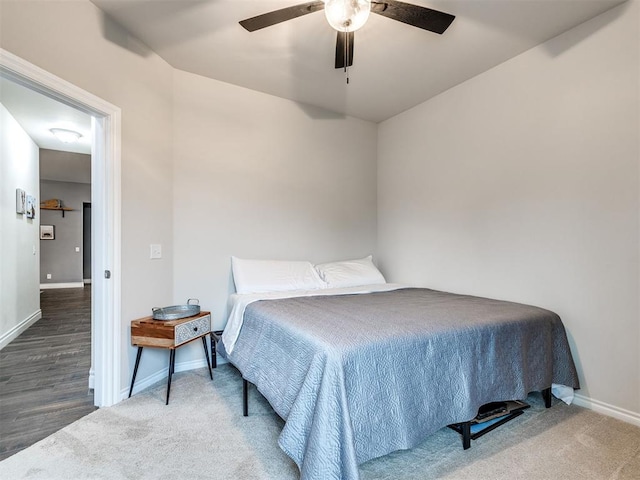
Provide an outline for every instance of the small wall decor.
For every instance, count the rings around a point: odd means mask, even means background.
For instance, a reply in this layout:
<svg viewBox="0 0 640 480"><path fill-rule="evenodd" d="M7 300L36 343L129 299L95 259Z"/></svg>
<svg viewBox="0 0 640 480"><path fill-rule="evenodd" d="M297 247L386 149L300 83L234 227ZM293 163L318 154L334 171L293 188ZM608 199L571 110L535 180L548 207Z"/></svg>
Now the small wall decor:
<svg viewBox="0 0 640 480"><path fill-rule="evenodd" d="M16 213L20 214L24 214L25 212L26 198L26 192L23 190L17 187L16 192Z"/></svg>
<svg viewBox="0 0 640 480"><path fill-rule="evenodd" d="M27 195L26 198L26 214L27 218L33 219L35 216L35 209L36 201L35 197L31 195Z"/></svg>
<svg viewBox="0 0 640 480"><path fill-rule="evenodd" d="M55 233L54 226L52 225L40 225L40 239L43 240L54 240L55 238Z"/></svg>

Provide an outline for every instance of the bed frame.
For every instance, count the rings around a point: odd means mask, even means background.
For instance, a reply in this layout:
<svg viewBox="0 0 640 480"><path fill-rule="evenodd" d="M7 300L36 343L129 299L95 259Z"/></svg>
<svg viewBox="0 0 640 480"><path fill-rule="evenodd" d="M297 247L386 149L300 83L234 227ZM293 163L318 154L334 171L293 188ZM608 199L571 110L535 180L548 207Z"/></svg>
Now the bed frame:
<svg viewBox="0 0 640 480"><path fill-rule="evenodd" d="M526 404L524 406L511 411L503 412L501 415L500 420L474 433L471 432L472 425L478 423L476 419L456 424L447 426L462 435L463 450L466 450L470 448L471 444L471 440L474 440L484 435L524 413L524 410L530 406ZM551 395L551 389L550 387L541 391L541 392L546 408L550 408L552 404ZM482 421L487 421L490 419L486 419Z"/></svg>
<svg viewBox="0 0 640 480"><path fill-rule="evenodd" d="M501 420L473 434L471 432L471 426L474 422L474 420L451 425L448 427L460 433L462 437L463 450L468 450L471 446L471 440L474 440L497 428L524 413L524 407L507 413ZM248 391L250 382L243 378L243 416L248 417ZM550 408L552 404L551 386L541 391L546 408Z"/></svg>

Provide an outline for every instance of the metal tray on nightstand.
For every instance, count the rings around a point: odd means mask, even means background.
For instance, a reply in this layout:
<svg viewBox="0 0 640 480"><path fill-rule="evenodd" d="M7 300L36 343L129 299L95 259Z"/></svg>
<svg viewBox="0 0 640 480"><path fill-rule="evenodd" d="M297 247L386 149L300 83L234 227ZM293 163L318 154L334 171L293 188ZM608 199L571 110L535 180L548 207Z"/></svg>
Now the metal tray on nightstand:
<svg viewBox="0 0 640 480"><path fill-rule="evenodd" d="M154 320L167 321L190 317L200 313L200 307L198 299L188 299L187 304L183 305L178 305L166 307L156 307L152 308L152 317ZM193 301L198 302L194 304L190 302Z"/></svg>

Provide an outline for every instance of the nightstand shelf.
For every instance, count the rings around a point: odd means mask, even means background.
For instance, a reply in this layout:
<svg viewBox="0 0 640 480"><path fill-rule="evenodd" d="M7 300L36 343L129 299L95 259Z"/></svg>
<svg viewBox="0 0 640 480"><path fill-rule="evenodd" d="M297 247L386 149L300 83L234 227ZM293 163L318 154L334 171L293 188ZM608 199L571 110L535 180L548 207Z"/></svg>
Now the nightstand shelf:
<svg viewBox="0 0 640 480"><path fill-rule="evenodd" d="M210 312L202 312L197 315L176 320L164 321L154 320L152 316L131 321L131 344L138 347L134 369L128 397L131 397L142 353L143 347L165 348L170 350L166 400L168 405L169 399L172 375L175 369L175 354L177 348L200 338L201 337L211 380L213 379L211 363L205 337L209 334L212 352L215 356L215 348L211 328L211 317Z"/></svg>

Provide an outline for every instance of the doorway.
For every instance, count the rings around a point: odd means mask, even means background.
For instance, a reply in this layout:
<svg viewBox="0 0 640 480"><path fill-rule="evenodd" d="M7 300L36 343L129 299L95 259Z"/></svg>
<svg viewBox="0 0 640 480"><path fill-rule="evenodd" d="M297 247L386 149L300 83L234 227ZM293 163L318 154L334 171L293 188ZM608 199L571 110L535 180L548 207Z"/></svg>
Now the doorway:
<svg viewBox="0 0 640 480"><path fill-rule="evenodd" d="M121 293L120 258L120 125L121 112L119 108L20 58L0 48L0 75L35 91L90 115L92 127L92 187L91 202L92 206L91 247L92 296L91 303L92 330L91 367L89 374L89 387L94 389L95 406L109 406L119 402L122 398L121 377L121 348L122 328L120 314Z"/></svg>

